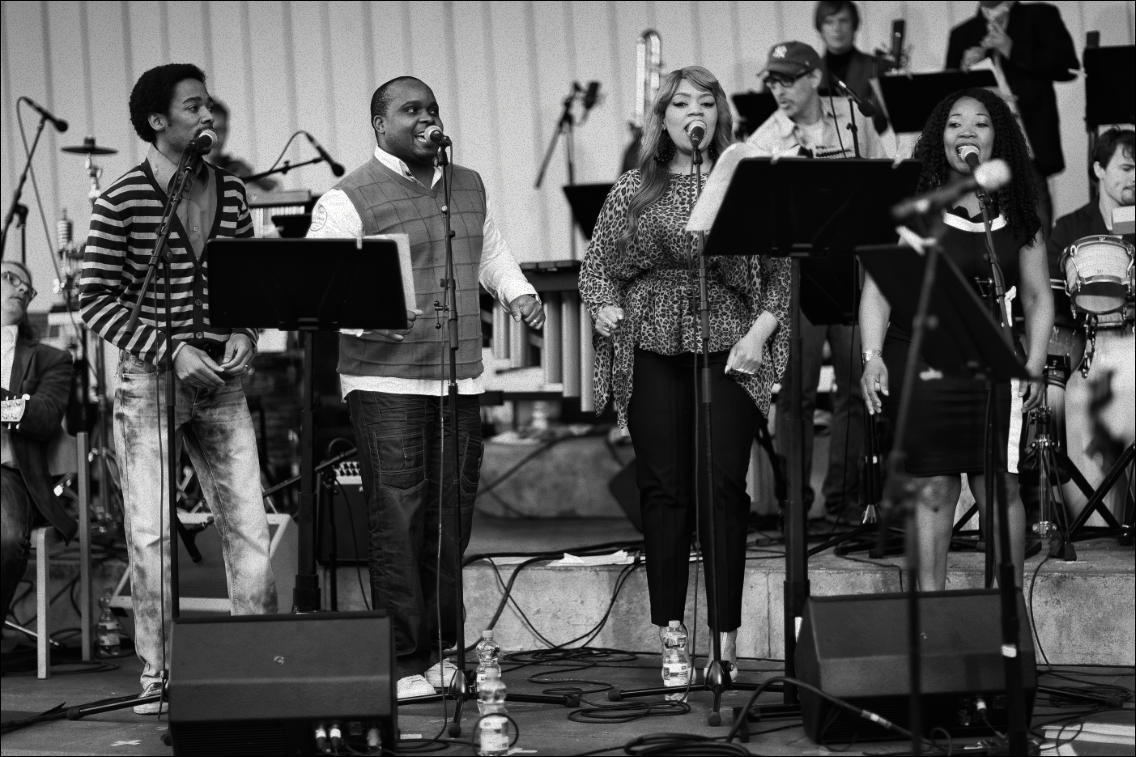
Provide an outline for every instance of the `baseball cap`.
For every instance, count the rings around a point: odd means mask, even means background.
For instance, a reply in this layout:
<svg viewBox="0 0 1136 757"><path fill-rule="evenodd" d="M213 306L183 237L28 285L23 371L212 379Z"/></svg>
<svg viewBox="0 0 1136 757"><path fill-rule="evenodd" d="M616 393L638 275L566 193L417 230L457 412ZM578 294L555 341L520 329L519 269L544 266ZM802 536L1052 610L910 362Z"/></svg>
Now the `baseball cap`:
<svg viewBox="0 0 1136 757"><path fill-rule="evenodd" d="M776 44L770 50L766 65L757 75L763 79L768 73L775 73L793 76L799 76L814 70L820 66L820 58L814 49L808 44L797 41L789 41Z"/></svg>

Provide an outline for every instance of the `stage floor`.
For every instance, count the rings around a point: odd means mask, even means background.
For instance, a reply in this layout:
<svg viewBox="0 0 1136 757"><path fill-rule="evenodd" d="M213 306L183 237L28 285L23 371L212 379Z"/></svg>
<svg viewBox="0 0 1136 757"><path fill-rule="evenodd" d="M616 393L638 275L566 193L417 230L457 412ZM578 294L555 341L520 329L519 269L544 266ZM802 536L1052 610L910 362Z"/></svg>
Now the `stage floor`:
<svg viewBox="0 0 1136 757"><path fill-rule="evenodd" d="M551 706L511 703L508 710L521 726L515 754L569 755L608 748L610 754L622 753L621 746L636 737L663 732L723 736L727 727L711 728L706 723L712 696L704 692L690 695L690 713L674 716L656 716L625 723L579 723L568 720L569 709ZM1 755L160 755L173 753L160 739L166 725L154 716L137 716L127 709L76 722L62 721L36 725L2 736ZM116 661L119 667L109 672L58 674L43 682L31 677L4 677L0 702L5 719L43 711L65 702L70 706L136 691L141 664L132 657ZM504 675L510 691L536 693L552 684L532 684L525 679L536 672L553 679L583 678L627 689L657 685L659 681L659 657L644 656L632 662L560 674L552 672L568 665L531 667ZM756 737L747 746L751 753L797 755L831 754L847 745L834 744L832 751L811 742L796 721L786 720L753 725L753 730L778 729ZM404 738L435 736L443 726L441 704L425 704L400 707L399 725ZM1124 755L1133 752L1131 739L1119 745L1087 741L1088 735L1061 750L1061 754ZM1079 668L1064 671L1092 675L1092 683L1134 687L1132 672ZM854 743L845 755L901 753L905 747L904 742ZM1091 721L1111 723L1118 731L1130 733L1136 722L1132 710L1095 715ZM778 667L776 663L742 660L741 681L759 681ZM744 704L749 692L727 692L723 698L723 711ZM1034 727L1069 712L1050 708L1035 712ZM465 710L463 738L469 738L476 719L474 709ZM455 745L441 754L477 754L470 746ZM1050 686L1064 683L1054 677L1042 676L1042 683ZM591 701L607 704L604 693L590 695ZM780 694L764 695L762 701L779 702ZM955 749L978 740L956 741Z"/></svg>

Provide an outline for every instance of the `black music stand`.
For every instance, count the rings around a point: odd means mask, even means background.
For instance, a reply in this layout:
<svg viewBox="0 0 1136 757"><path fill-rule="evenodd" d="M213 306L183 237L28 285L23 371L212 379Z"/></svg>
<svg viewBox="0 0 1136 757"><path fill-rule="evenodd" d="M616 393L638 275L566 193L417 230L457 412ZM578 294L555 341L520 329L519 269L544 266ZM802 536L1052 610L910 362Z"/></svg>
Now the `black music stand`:
<svg viewBox="0 0 1136 757"><path fill-rule="evenodd" d="M731 98L740 117L738 127L744 137L748 137L760 127L778 108L776 101L767 89L761 92L751 91L733 94Z"/></svg>
<svg viewBox="0 0 1136 757"><path fill-rule="evenodd" d="M764 255L791 258L791 339L789 375L783 383L791 394L788 482L789 500L785 514L786 576L784 595L786 677L795 676L794 654L797 628L808 592L806 543L806 514L803 504L802 420L800 416L800 259L809 256L850 255L856 245L889 241L895 238L894 224L887 209L912 192L919 174L918 162L862 159L831 160L749 157L756 151L749 145L733 145L724 152L691 215L687 231L709 231L704 255ZM722 686L692 686L690 690L713 690L715 695L710 721L713 726L720 723L718 708L722 688L755 688L735 683L726 674ZM790 684L783 688L786 711L800 712L795 689ZM674 688L654 688L631 692L618 692L618 698L675 692Z"/></svg>
<svg viewBox="0 0 1136 757"><path fill-rule="evenodd" d="M321 239L214 239L207 242L205 257L210 273L209 303L211 323L229 328L269 328L300 331L303 344L305 373L301 411L301 461L298 530L299 556L293 603L293 612L318 612L321 608L320 590L315 558L314 371L314 332L347 329L406 329L407 312L397 243L391 240Z"/></svg>
<svg viewBox="0 0 1136 757"><path fill-rule="evenodd" d="M920 649L921 645L917 588L918 560L914 492L905 471L907 425L920 357L945 376L984 379L992 399L993 420L987 422L993 432L990 441L994 456L995 510L998 520L999 572L1002 618L1002 644L1007 701L1009 754L1027 754L1028 715L1023 687L1022 657L1018 652L1020 621L1010 543L1005 475L1006 440L998 423L996 383L1030 377L983 302L955 266L943 256L937 243L931 242L925 255L911 248L894 245L859 249L858 255L891 306L891 320L912 323L913 336L903 379L894 446L889 458L889 474L884 495L885 519L899 502L906 518L908 577L908 639L910 654L910 726L913 753L919 754L922 746Z"/></svg>
<svg viewBox="0 0 1136 757"><path fill-rule="evenodd" d="M928 117L938 103L949 95L957 91L970 88L986 88L998 86L994 74L990 70L968 71L953 70L934 73L918 74L896 74L881 76L879 80L885 112L895 133L921 132Z"/></svg>
<svg viewBox="0 0 1136 757"><path fill-rule="evenodd" d="M562 189L569 202L573 219L588 240L592 238L593 231L606 198L613 186L610 182L586 184L566 185Z"/></svg>

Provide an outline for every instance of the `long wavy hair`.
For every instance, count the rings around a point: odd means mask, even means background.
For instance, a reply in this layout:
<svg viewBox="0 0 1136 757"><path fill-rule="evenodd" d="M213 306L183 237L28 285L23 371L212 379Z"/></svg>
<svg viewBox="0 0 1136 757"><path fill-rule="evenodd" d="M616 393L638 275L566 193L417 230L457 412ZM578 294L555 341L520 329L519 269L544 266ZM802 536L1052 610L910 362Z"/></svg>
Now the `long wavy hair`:
<svg viewBox="0 0 1136 757"><path fill-rule="evenodd" d="M711 72L700 66L689 66L669 72L663 79L644 126L638 163L641 180L639 186L629 203L624 234L617 241L617 249L623 254L638 232L638 222L645 209L664 196L669 182L669 165L656 162L655 158L665 131L665 114L682 81L688 81L698 90L712 93L716 102L717 124L713 138L705 150L719 156L733 141L732 117L728 100L723 88Z"/></svg>
<svg viewBox="0 0 1136 757"><path fill-rule="evenodd" d="M1041 227L1038 211L1038 191L1032 159L1024 134L1006 102L997 94L985 89L971 88L953 93L939 103L930 116L915 147L913 157L921 162L922 166L917 192L930 191L945 184L951 179L943 141L943 136L951 109L957 101L966 96L981 102L990 115L994 129L994 138L991 158L1003 159L1010 167L1012 179L1006 186L994 193L999 210L1006 218L1007 224L1013 233L1033 237Z"/></svg>

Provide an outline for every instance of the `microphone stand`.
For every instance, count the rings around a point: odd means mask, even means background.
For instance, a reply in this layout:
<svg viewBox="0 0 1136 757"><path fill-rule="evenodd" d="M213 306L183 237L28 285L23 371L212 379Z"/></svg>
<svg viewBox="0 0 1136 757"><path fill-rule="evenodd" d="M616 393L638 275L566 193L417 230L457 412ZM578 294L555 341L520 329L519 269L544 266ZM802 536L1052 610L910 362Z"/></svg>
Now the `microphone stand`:
<svg viewBox="0 0 1136 757"><path fill-rule="evenodd" d="M32 165L32 160L48 118L41 114L35 137L26 157L25 164L17 183L9 208L6 213L2 232L0 232L0 259L2 259L5 250L9 230L17 214L21 217L21 229L26 228L27 208L20 203L22 192ZM21 252L26 261L26 249Z"/></svg>
<svg viewBox="0 0 1136 757"><path fill-rule="evenodd" d="M998 394L994 381L988 377L986 473L985 489L987 500L984 514L988 536L985 554L987 587L991 585L991 577L994 560L993 540L988 534L997 525L999 595L1001 602L1002 648L1007 704L1007 754L1027 754L1029 743L1027 735L1026 704L1024 699L1022 661L1019 652L1020 624L1014 568L1011 554L1004 456L1007 440L1002 438L998 405ZM983 217L987 261L991 268L992 297L1003 332L1010 345L1014 344L1009 317L1005 309L1005 281L995 250L992 236L991 199L981 187L977 192Z"/></svg>
<svg viewBox="0 0 1136 757"><path fill-rule="evenodd" d="M252 183L276 174L287 174L290 170L322 162L326 162L323 157L318 157L297 163L293 163L286 161L280 166L246 177L242 177L242 181L246 183Z"/></svg>

